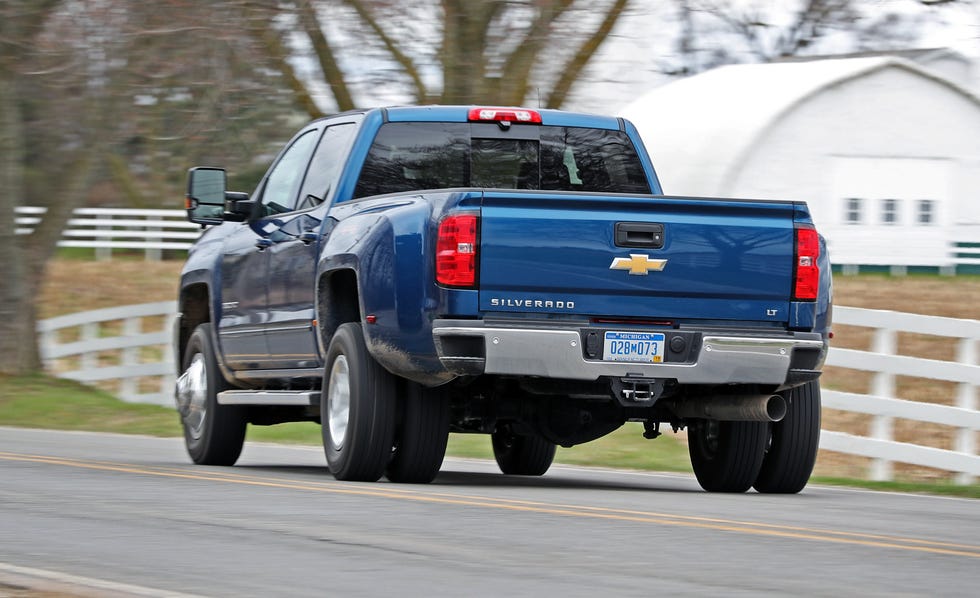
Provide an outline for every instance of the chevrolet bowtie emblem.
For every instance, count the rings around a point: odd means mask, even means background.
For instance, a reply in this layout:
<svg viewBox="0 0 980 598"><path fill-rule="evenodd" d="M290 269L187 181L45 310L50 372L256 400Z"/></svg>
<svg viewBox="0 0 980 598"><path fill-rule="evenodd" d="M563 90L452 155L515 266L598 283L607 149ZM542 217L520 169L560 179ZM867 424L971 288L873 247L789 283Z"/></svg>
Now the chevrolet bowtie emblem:
<svg viewBox="0 0 980 598"><path fill-rule="evenodd" d="M615 270L628 270L630 275L646 275L651 271L661 271L666 267L667 260L663 259L650 259L649 256L641 254L630 254L629 258L620 257L614 258L609 268Z"/></svg>

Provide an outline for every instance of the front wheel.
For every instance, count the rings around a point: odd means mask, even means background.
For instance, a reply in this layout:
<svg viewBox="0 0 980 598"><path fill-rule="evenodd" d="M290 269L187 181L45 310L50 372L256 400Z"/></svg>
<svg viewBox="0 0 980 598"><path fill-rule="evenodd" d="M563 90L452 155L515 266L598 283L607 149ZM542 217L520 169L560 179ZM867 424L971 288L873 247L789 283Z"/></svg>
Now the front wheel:
<svg viewBox="0 0 980 598"><path fill-rule="evenodd" d="M345 323L338 328L331 341L327 354L327 362L321 396L321 418L324 449L330 471L339 480L364 481L377 481L382 475L391 457L396 419L396 379L371 356L365 344L360 323Z"/></svg>
<svg viewBox="0 0 980 598"><path fill-rule="evenodd" d="M492 433L492 446L495 459L502 473L510 475L539 476L547 472L551 465L556 453L556 445L537 435L517 435L507 429Z"/></svg>
<svg viewBox="0 0 980 598"><path fill-rule="evenodd" d="M229 387L219 369L211 337L211 323L202 323L195 329L188 342L184 355L183 370L176 384L176 400L188 453L194 463L205 465L233 465L240 455L244 441L247 423L242 406L219 405L216 394Z"/></svg>
<svg viewBox="0 0 980 598"><path fill-rule="evenodd" d="M756 479L763 461L768 434L767 422L739 421L721 421L705 419L697 419L691 425L689 431L689 453L696 478L704 490L711 492L728 492L735 493L747 491Z"/></svg>
<svg viewBox="0 0 980 598"><path fill-rule="evenodd" d="M819 382L813 381L782 393L787 405L787 413L781 421L772 423L769 443L760 472L753 486L760 493L778 493L791 494L800 492L806 485L813 470L818 450L821 422L821 398Z"/></svg>

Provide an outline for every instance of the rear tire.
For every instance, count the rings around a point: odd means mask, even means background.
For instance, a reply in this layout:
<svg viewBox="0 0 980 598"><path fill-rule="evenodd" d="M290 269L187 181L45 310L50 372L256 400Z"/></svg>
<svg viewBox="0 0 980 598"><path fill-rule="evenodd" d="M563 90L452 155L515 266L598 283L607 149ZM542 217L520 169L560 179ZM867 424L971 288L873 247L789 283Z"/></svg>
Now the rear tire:
<svg viewBox="0 0 980 598"><path fill-rule="evenodd" d="M242 451L247 425L244 409L240 406L217 404L217 393L230 388L218 366L211 336L211 323L203 323L196 327L189 340L185 352L182 373L177 383L176 396L187 451L193 462L202 465L234 465Z"/></svg>
<svg viewBox="0 0 980 598"><path fill-rule="evenodd" d="M396 379L375 360L367 350L360 323L345 323L338 328L331 341L327 354L325 374L321 395L321 418L324 449L329 469L336 479L348 481L377 481L382 475L391 456L396 418Z"/></svg>
<svg viewBox="0 0 980 598"><path fill-rule="evenodd" d="M747 491L756 479L762 464L768 435L768 428L766 422L724 421L697 419L691 424L689 432L689 452L694 472L700 485L705 491L738 493Z"/></svg>
<svg viewBox="0 0 980 598"><path fill-rule="evenodd" d="M754 487L759 493L799 493L806 485L812 472L818 451L821 422L821 396L819 382L814 381L781 393L787 404L787 413L782 420L771 424L769 445Z"/></svg>
<svg viewBox="0 0 980 598"><path fill-rule="evenodd" d="M393 455L384 475L391 481L401 483L429 483L435 478L441 467L447 448L450 414L448 393L442 388L430 389L413 382L403 381L404 391L399 401L401 414L395 436Z"/></svg>
<svg viewBox="0 0 980 598"><path fill-rule="evenodd" d="M547 472L553 461L556 451L556 445L537 435L518 435L506 430L492 433L492 445L495 459L502 473L509 475L540 476Z"/></svg>

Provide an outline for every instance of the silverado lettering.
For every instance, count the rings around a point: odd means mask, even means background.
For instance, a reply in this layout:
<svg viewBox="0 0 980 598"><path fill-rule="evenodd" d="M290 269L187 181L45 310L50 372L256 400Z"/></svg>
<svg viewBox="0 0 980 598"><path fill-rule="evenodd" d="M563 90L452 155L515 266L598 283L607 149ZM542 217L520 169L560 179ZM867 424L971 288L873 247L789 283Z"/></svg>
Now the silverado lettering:
<svg viewBox="0 0 980 598"><path fill-rule="evenodd" d="M665 196L634 125L621 118L518 108L428 106L355 110L313 121L286 143L252 194L227 190L225 170L201 167L189 171L186 208L191 221L208 227L192 249L182 272L174 340L179 377L174 392L189 454L195 463L233 465L242 450L246 427L294 421L319 422L328 469L339 480L429 482L439 473L449 433L487 434L503 474L542 475L549 469L557 448L596 440L629 422L641 422L645 438L657 438L663 425L686 430L694 474L708 491L798 493L810 478L819 440L820 374L829 342L832 289L828 253L804 202Z"/></svg>
<svg viewBox="0 0 980 598"><path fill-rule="evenodd" d="M524 307L545 308L568 309L574 309L576 303L572 302L545 300L517 299L508 299L490 298L490 305L493 307Z"/></svg>

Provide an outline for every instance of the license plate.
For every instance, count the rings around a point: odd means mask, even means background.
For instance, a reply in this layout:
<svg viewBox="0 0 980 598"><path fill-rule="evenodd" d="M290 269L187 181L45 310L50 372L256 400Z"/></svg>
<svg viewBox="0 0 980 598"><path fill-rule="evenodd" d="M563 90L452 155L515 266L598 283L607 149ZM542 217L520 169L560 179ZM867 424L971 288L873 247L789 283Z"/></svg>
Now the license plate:
<svg viewBox="0 0 980 598"><path fill-rule="evenodd" d="M604 361L629 362L660 363L663 361L665 339L665 335L661 333L629 332L611 332L604 333L604 342L603 357Z"/></svg>

